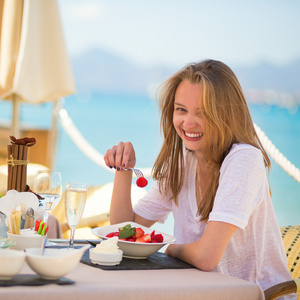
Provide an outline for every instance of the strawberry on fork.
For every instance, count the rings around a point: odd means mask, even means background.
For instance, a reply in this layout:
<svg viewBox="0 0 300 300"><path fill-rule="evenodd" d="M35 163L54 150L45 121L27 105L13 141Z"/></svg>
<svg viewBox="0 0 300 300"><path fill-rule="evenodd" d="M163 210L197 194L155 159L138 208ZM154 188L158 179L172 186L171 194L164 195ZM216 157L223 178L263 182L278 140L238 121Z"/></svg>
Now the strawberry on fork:
<svg viewBox="0 0 300 300"><path fill-rule="evenodd" d="M136 182L137 186L143 188L141 187L145 187L148 183L147 179L145 178L143 174L139 169L133 168L124 168L122 169L128 171L132 170L135 174L137 177L138 178Z"/></svg>

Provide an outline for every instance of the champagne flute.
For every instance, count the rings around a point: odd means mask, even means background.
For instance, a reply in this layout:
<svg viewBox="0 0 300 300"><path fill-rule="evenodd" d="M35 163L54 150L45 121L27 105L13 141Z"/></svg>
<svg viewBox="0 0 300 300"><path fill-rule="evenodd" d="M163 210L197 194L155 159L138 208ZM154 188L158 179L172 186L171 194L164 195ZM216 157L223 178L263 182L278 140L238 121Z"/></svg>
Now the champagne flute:
<svg viewBox="0 0 300 300"><path fill-rule="evenodd" d="M65 190L65 210L68 224L70 228L70 236L69 249L74 249L74 244L75 229L82 217L85 205L86 200L87 188L86 184L80 183L67 182Z"/></svg>
<svg viewBox="0 0 300 300"><path fill-rule="evenodd" d="M50 170L39 170L35 176L34 185L34 192L44 198L39 200L44 210L44 222L47 223L49 215L61 198L62 194L62 180L61 173L56 171Z"/></svg>

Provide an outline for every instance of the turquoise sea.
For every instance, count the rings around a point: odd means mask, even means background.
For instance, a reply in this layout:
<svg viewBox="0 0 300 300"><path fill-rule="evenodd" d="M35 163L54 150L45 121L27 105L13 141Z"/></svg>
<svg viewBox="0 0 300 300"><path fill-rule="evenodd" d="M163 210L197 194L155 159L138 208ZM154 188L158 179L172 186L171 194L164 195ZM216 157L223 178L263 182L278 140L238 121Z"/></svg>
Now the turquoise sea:
<svg viewBox="0 0 300 300"><path fill-rule="evenodd" d="M78 129L92 146L104 155L107 149L121 141L131 141L135 147L137 158L136 168L151 167L159 151L161 144L158 109L156 101L146 96L134 95L120 95L93 93L85 96L72 96L65 98L64 106ZM292 110L276 106L248 104L254 122L262 129L274 144L296 167L300 168L300 158L299 154L300 140L300 110L294 109ZM68 181L76 181L85 182L89 185L100 185L113 181L113 174L93 163L77 148L59 124L59 136L56 157L55 168L62 172L64 184ZM273 196L273 201L278 221L281 226L300 223L300 184L293 179L272 161L272 167L269 178ZM51 122L52 103L47 104L35 105L22 104L20 108L21 121L26 124L49 129ZM10 102L0 100L0 120L10 120L12 107ZM172 226L172 220L168 221L166 226ZM173 232L162 228L158 229L171 233Z"/></svg>

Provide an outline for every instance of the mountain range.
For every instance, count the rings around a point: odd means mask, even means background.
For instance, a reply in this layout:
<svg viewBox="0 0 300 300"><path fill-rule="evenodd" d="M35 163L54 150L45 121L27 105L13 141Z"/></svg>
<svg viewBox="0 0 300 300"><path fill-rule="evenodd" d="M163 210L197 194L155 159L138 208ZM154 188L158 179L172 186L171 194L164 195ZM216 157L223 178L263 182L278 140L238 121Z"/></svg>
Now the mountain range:
<svg viewBox="0 0 300 300"><path fill-rule="evenodd" d="M71 58L72 66L76 84L78 90L90 90L98 92L128 93L143 94L153 94L157 87L169 76L178 70L173 67L165 65L157 65L149 67L140 66L115 54L99 49L92 49L80 55ZM233 70L236 74L246 94L253 101L258 101L266 95L279 95L282 99L282 95L291 95L300 105L300 58L292 63L284 65L277 66L264 62L251 66L231 66Z"/></svg>

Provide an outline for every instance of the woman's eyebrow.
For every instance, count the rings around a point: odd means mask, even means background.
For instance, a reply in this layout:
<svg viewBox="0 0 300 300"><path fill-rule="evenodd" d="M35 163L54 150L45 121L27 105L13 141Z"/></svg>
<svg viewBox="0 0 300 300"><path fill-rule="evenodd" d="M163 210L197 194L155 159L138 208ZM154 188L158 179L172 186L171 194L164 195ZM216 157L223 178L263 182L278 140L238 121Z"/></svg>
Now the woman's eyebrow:
<svg viewBox="0 0 300 300"><path fill-rule="evenodd" d="M186 106L182 104L177 102L174 102L174 105L182 106L184 107Z"/></svg>

